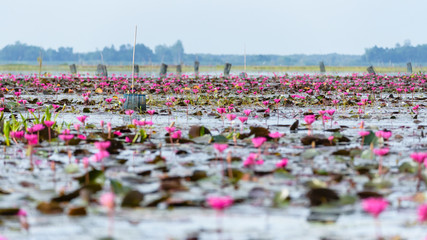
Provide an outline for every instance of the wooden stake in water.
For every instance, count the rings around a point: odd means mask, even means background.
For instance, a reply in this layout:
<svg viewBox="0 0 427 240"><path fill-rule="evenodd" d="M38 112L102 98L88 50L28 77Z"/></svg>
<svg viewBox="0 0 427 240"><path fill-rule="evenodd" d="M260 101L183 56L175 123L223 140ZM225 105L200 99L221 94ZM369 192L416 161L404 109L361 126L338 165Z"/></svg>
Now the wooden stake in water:
<svg viewBox="0 0 427 240"><path fill-rule="evenodd" d="M133 94L134 86L134 71L135 69L134 70L135 63L134 65L135 59L135 50L136 44L137 30L137 26L135 26L134 43L133 51L132 68L132 82L131 91Z"/></svg>

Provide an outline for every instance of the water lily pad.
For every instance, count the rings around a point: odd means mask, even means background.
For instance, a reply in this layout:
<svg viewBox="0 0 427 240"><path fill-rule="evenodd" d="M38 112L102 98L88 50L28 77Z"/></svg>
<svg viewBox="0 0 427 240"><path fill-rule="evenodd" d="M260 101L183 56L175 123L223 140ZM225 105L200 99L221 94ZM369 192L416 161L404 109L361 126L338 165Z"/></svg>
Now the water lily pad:
<svg viewBox="0 0 427 240"><path fill-rule="evenodd" d="M144 199L144 195L141 192L133 190L128 192L123 199L121 205L123 207L138 207L143 200Z"/></svg>
<svg viewBox="0 0 427 240"><path fill-rule="evenodd" d="M195 125L193 126L191 126L188 135L190 139L191 139L203 136L206 134L211 134L209 130L209 129L205 128L207 127Z"/></svg>
<svg viewBox="0 0 427 240"><path fill-rule="evenodd" d="M42 213L45 214L55 214L62 213L63 211L63 209L58 202L42 202L38 204L36 208Z"/></svg>
<svg viewBox="0 0 427 240"><path fill-rule="evenodd" d="M0 208L0 216L10 216L17 215L20 209L18 208Z"/></svg>
<svg viewBox="0 0 427 240"><path fill-rule="evenodd" d="M315 189L311 189L306 195L308 199L309 197L310 202L310 206L319 206L323 204L327 204L332 202L337 201L340 199L338 195L334 190L326 188L313 188Z"/></svg>
<svg viewBox="0 0 427 240"><path fill-rule="evenodd" d="M76 207L70 207L68 210L67 214L70 216L86 216L87 214L86 207L80 206Z"/></svg>
<svg viewBox="0 0 427 240"><path fill-rule="evenodd" d="M304 159L311 159L320 154L320 152L315 149L309 149L305 151L301 154L301 157Z"/></svg>
<svg viewBox="0 0 427 240"><path fill-rule="evenodd" d="M418 167L416 163L412 162L406 162L402 163L399 167L399 172L404 173L414 173L416 172Z"/></svg>

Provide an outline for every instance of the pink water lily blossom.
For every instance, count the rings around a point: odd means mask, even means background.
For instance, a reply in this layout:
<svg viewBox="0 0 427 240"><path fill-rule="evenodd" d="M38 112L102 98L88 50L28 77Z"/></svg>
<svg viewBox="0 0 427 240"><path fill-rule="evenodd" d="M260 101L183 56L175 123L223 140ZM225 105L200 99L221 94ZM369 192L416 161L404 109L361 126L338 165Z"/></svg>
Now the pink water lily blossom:
<svg viewBox="0 0 427 240"><path fill-rule="evenodd" d="M99 200L100 204L105 207L111 210L112 209L114 208L115 204L115 197L114 193L110 192L102 194Z"/></svg>
<svg viewBox="0 0 427 240"><path fill-rule="evenodd" d="M305 120L306 124L311 125L315 120L315 115L307 115L304 117L304 122Z"/></svg>
<svg viewBox="0 0 427 240"><path fill-rule="evenodd" d="M236 117L236 115L234 114L227 114L226 117L229 121L233 121Z"/></svg>
<svg viewBox="0 0 427 240"><path fill-rule="evenodd" d="M411 154L410 155L410 156L413 160L414 161L421 164L422 163L427 160L427 152L415 152Z"/></svg>
<svg viewBox="0 0 427 240"><path fill-rule="evenodd" d="M362 201L362 206L364 210L365 211L371 214L374 218L378 218L379 215L387 208L388 204L389 203L385 200L381 198L367 198Z"/></svg>
<svg viewBox="0 0 427 240"><path fill-rule="evenodd" d="M252 138L252 142L255 148L257 148L261 147L261 146L267 139L264 137L254 137L256 138Z"/></svg>
<svg viewBox="0 0 427 240"><path fill-rule="evenodd" d="M224 150L228 148L228 144L224 144L214 143L213 145L215 149L221 153L225 151Z"/></svg>
<svg viewBox="0 0 427 240"><path fill-rule="evenodd" d="M360 131L358 132L359 136L364 137L369 135L371 133L368 131Z"/></svg>
<svg viewBox="0 0 427 240"><path fill-rule="evenodd" d="M418 209L417 214L418 212L418 221L422 222L426 222L427 220L427 204L423 204L419 206Z"/></svg>
<svg viewBox="0 0 427 240"><path fill-rule="evenodd" d="M99 150L105 150L109 148L111 144L111 142L109 141L103 141L101 142L94 142L95 147Z"/></svg>
<svg viewBox="0 0 427 240"><path fill-rule="evenodd" d="M77 116L77 119L83 124L85 124L86 118L87 120L88 116L84 115L80 116Z"/></svg>
<svg viewBox="0 0 427 240"><path fill-rule="evenodd" d="M284 136L284 134L277 132L273 132L275 133L269 133L268 136L274 139L278 138L282 138L280 137Z"/></svg>
<svg viewBox="0 0 427 240"><path fill-rule="evenodd" d="M243 123L245 123L248 119L248 117L238 117L239 120Z"/></svg>
<svg viewBox="0 0 427 240"><path fill-rule="evenodd" d="M283 158L282 160L281 158L281 161L276 163L276 167L278 168L282 168L286 167L288 163L288 159L287 158Z"/></svg>
<svg viewBox="0 0 427 240"><path fill-rule="evenodd" d="M229 196L225 196L221 197L217 196L210 196L212 197L208 197L207 202L210 207L216 210L222 211L223 210L229 207L233 204L233 199Z"/></svg>
<svg viewBox="0 0 427 240"><path fill-rule="evenodd" d="M45 120L44 123L48 128L52 127L55 123L55 121L51 121Z"/></svg>

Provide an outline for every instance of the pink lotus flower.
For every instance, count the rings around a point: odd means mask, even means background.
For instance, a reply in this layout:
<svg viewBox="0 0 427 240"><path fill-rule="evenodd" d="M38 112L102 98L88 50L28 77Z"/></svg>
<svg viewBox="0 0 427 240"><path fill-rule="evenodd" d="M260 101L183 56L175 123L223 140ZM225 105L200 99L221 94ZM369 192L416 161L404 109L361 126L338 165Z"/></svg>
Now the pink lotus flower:
<svg viewBox="0 0 427 240"><path fill-rule="evenodd" d="M325 111L331 116L333 116L336 110L334 109L330 109Z"/></svg>
<svg viewBox="0 0 427 240"><path fill-rule="evenodd" d="M249 116L251 114L251 110L249 109L247 109L243 111L246 116Z"/></svg>
<svg viewBox="0 0 427 240"><path fill-rule="evenodd" d="M263 159L259 158L258 154L254 153L250 153L249 155L243 163L244 168L245 167L249 167L255 165L262 165L264 163Z"/></svg>
<svg viewBox="0 0 427 240"><path fill-rule="evenodd" d="M319 110L318 113L323 116L326 112L325 110Z"/></svg>
<svg viewBox="0 0 427 240"><path fill-rule="evenodd" d="M10 133L10 137L18 139L20 139L24 137L24 131L15 131L17 132L11 131Z"/></svg>
<svg viewBox="0 0 427 240"><path fill-rule="evenodd" d="M427 153L425 152L415 152L411 154L410 155L410 156L413 160L414 161L420 164L424 162L427 158Z"/></svg>
<svg viewBox="0 0 427 240"><path fill-rule="evenodd" d="M221 114L222 114L226 113L226 109L224 108L217 108L217 112Z"/></svg>
<svg viewBox="0 0 427 240"><path fill-rule="evenodd" d="M369 131L359 131L358 134L362 137L368 136L370 133Z"/></svg>
<svg viewBox="0 0 427 240"><path fill-rule="evenodd" d="M114 193L110 192L102 194L99 201L101 205L109 209L110 210L114 209L115 203L115 197Z"/></svg>
<svg viewBox="0 0 427 240"><path fill-rule="evenodd" d="M267 101L264 101L262 102L266 107L269 103L268 99Z"/></svg>
<svg viewBox="0 0 427 240"><path fill-rule="evenodd" d="M243 123L247 121L248 119L248 117L238 117L239 120Z"/></svg>
<svg viewBox="0 0 427 240"><path fill-rule="evenodd" d="M77 116L77 119L84 125L86 120L88 117L89 116L83 115L81 116Z"/></svg>
<svg viewBox="0 0 427 240"><path fill-rule="evenodd" d="M380 149L374 149L373 151L375 155L379 156L383 156L388 154L389 152L389 148L382 148Z"/></svg>
<svg viewBox="0 0 427 240"><path fill-rule="evenodd" d="M227 114L226 116L229 121L233 121L236 117L236 115L234 114Z"/></svg>
<svg viewBox="0 0 427 240"><path fill-rule="evenodd" d="M113 134L119 137L123 134L119 131L115 131L114 133L113 131Z"/></svg>
<svg viewBox="0 0 427 240"><path fill-rule="evenodd" d="M170 134L175 131L175 127L165 127L165 130Z"/></svg>
<svg viewBox="0 0 427 240"><path fill-rule="evenodd" d="M418 221L423 222L427 221L427 204L422 204L424 205L420 205L418 209Z"/></svg>
<svg viewBox="0 0 427 240"><path fill-rule="evenodd" d="M111 103L113 99L112 98L108 98L104 100L108 103Z"/></svg>
<svg viewBox="0 0 427 240"><path fill-rule="evenodd" d="M419 105L417 105L412 108L415 112L416 111L419 109Z"/></svg>
<svg viewBox="0 0 427 240"><path fill-rule="evenodd" d="M132 139L127 136L125 138L125 142L127 143L131 143L132 141Z"/></svg>
<svg viewBox="0 0 427 240"><path fill-rule="evenodd" d="M108 151L102 150L100 150L100 151L94 154L92 158L94 160L92 161L99 162L100 162L105 158L109 157L109 155L110 155Z"/></svg>
<svg viewBox="0 0 427 240"><path fill-rule="evenodd" d="M228 148L228 144L222 144L214 143L213 145L215 149L221 153L223 153L225 149L226 149Z"/></svg>
<svg viewBox="0 0 427 240"><path fill-rule="evenodd" d="M147 113L151 115L153 115L155 112L155 110L147 110Z"/></svg>
<svg viewBox="0 0 427 240"><path fill-rule="evenodd" d="M233 200L232 198L228 196L220 197L215 197L211 196L213 197L208 197L207 202L209 206L216 210L221 211L229 207L233 204Z"/></svg>
<svg viewBox="0 0 427 240"><path fill-rule="evenodd" d="M382 137L387 140L388 139L392 136L392 132L390 131L382 131Z"/></svg>
<svg viewBox="0 0 427 240"><path fill-rule="evenodd" d="M45 120L44 123L48 128L52 127L55 123L55 121L51 121Z"/></svg>
<svg viewBox="0 0 427 240"><path fill-rule="evenodd" d="M307 115L304 117L304 122L305 120L306 124L311 125L315 120L315 115Z"/></svg>
<svg viewBox="0 0 427 240"><path fill-rule="evenodd" d="M274 102L277 104L282 100L280 99L274 99Z"/></svg>
<svg viewBox="0 0 427 240"><path fill-rule="evenodd" d="M61 106L54 104L52 104L52 106L55 110L59 108Z"/></svg>
<svg viewBox="0 0 427 240"><path fill-rule="evenodd" d="M77 132L79 132L81 125L79 124L73 124L73 126Z"/></svg>
<svg viewBox="0 0 427 240"><path fill-rule="evenodd" d="M274 139L279 138L281 138L284 134L277 132L273 133L269 133L268 136Z"/></svg>
<svg viewBox="0 0 427 240"><path fill-rule="evenodd" d="M38 142L38 136L35 134L25 134L25 136L24 134L25 138L27 141L29 145L36 145Z"/></svg>
<svg viewBox="0 0 427 240"><path fill-rule="evenodd" d="M125 114L131 116L134 112L134 110L127 110L126 109Z"/></svg>
<svg viewBox="0 0 427 240"><path fill-rule="evenodd" d="M367 198L362 201L362 205L364 210L374 216L374 218L376 218L387 208L388 204L388 202L381 198Z"/></svg>
<svg viewBox="0 0 427 240"><path fill-rule="evenodd" d="M67 142L74 138L74 135L68 134L62 134L58 136L61 140Z"/></svg>
<svg viewBox="0 0 427 240"><path fill-rule="evenodd" d="M184 103L188 105L190 102L190 100L184 100ZM148 111L147 110L147 112L148 112Z"/></svg>
<svg viewBox="0 0 427 240"><path fill-rule="evenodd" d="M45 128L43 124L35 124L32 128L33 131L36 132L43 130Z"/></svg>
<svg viewBox="0 0 427 240"><path fill-rule="evenodd" d="M35 109L28 109L29 114L30 113L34 113L35 111Z"/></svg>
<svg viewBox="0 0 427 240"><path fill-rule="evenodd" d="M123 98L119 99L122 104L124 104L126 102L126 98Z"/></svg>
<svg viewBox="0 0 427 240"><path fill-rule="evenodd" d="M81 134L77 136L78 138L82 140L86 140L88 138L84 135Z"/></svg>
<svg viewBox="0 0 427 240"><path fill-rule="evenodd" d="M105 150L109 148L111 144L111 142L109 141L104 141L102 142L94 142L95 147L99 150L102 151L100 150Z"/></svg>
<svg viewBox="0 0 427 240"><path fill-rule="evenodd" d="M278 168L282 168L286 167L288 163L288 159L287 158L283 158L280 162L276 163L276 167Z"/></svg>
<svg viewBox="0 0 427 240"><path fill-rule="evenodd" d="M168 107L171 107L172 105L172 103L171 102L167 102L164 104Z"/></svg>
<svg viewBox="0 0 427 240"><path fill-rule="evenodd" d="M176 130L178 131L173 132L171 136L173 139L180 139L182 135L182 134L181 130Z"/></svg>
<svg viewBox="0 0 427 240"><path fill-rule="evenodd" d="M267 139L264 137L254 137L256 138L252 138L252 142L255 148L259 148Z"/></svg>

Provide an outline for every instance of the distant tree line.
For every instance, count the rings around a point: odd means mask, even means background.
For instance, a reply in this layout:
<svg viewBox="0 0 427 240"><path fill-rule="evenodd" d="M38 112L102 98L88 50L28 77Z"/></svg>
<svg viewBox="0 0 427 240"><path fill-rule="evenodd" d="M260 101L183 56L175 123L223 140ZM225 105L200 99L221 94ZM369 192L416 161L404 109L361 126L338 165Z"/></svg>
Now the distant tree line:
<svg viewBox="0 0 427 240"><path fill-rule="evenodd" d="M410 42L406 41L402 46L398 44L393 48L384 48L375 46L371 48L367 48L364 55L346 55L342 54L306 55L302 54L288 55L247 55L246 58L247 65L292 66L300 66L317 65L321 61L330 66L356 66L371 65L404 64L409 61L416 63L427 63L427 44L415 46L411 46ZM0 63L34 63L41 55L44 62L55 64L63 63L92 64L104 63L109 64L129 64L132 59L133 46L129 44L116 47L113 45L109 47L104 47L103 49L85 53L75 53L71 47L60 47L56 50L50 48L46 50L40 47L25 44L18 41L18 42L6 46L0 50ZM196 59L203 65L221 65L227 62L237 65L243 65L244 60L244 55L232 54L227 55L209 54L186 54L182 43L179 39L176 43L170 46L164 45L158 45L153 50L143 44L137 44L135 51L135 62L138 64L158 64L163 63L175 65L181 63L188 65L192 65Z"/></svg>
<svg viewBox="0 0 427 240"><path fill-rule="evenodd" d="M401 64L409 62L422 63L427 63L427 44L412 46L409 40L406 40L402 46L398 42L394 48L386 48L375 46L371 48L366 49L363 56L366 62L379 63L385 64L390 63L397 64Z"/></svg>

